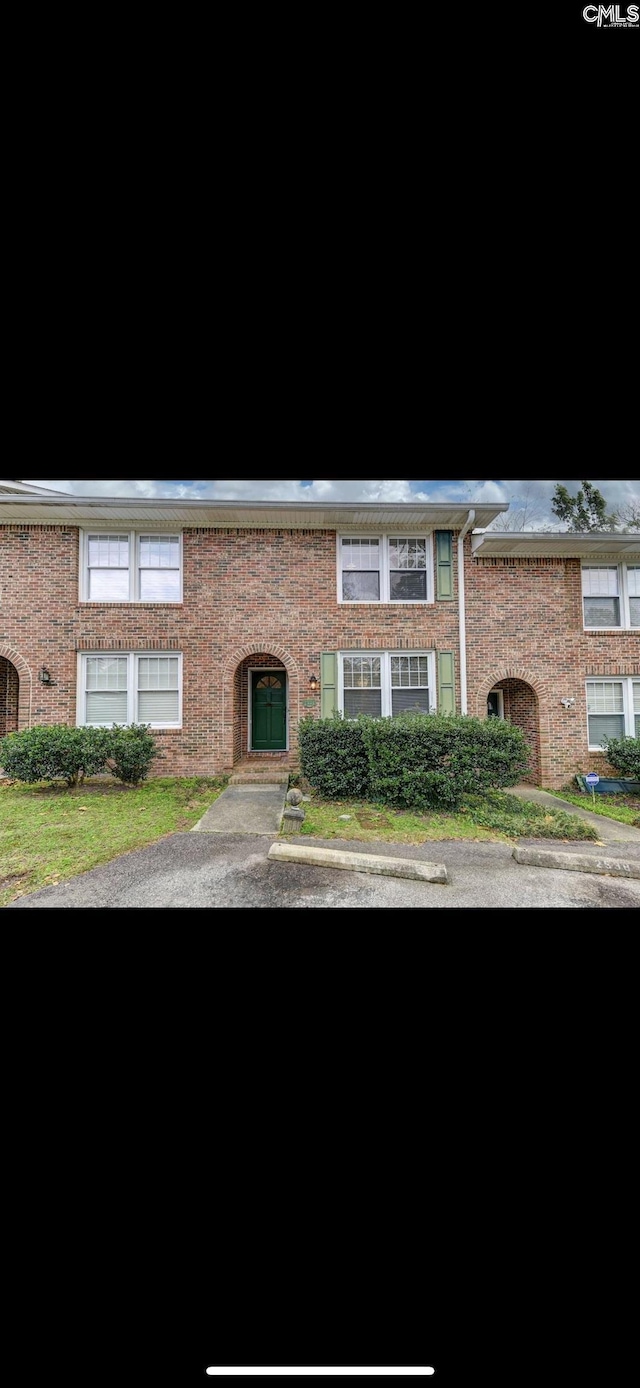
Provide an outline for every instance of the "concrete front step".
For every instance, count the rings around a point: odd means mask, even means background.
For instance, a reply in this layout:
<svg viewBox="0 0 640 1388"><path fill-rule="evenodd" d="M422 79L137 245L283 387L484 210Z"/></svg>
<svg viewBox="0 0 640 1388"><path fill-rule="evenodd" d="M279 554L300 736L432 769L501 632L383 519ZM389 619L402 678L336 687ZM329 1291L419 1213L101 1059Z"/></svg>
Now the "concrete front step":
<svg viewBox="0 0 640 1388"><path fill-rule="evenodd" d="M288 785L289 777L288 771L274 770L272 771L246 772L241 772L232 774L229 779L229 785L257 784L266 785L279 785L284 784Z"/></svg>

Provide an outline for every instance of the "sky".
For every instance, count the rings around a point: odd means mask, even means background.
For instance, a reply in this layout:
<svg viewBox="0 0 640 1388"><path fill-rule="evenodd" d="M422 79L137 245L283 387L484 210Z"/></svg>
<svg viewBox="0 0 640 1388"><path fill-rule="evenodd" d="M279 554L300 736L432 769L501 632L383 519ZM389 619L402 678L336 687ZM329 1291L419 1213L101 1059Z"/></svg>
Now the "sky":
<svg viewBox="0 0 640 1388"><path fill-rule="evenodd" d="M474 503L509 502L512 514L517 509L523 510L523 528L534 529L546 524L559 525L549 506L557 481L530 480L512 481L490 480L292 480L270 480L264 477L259 480L155 480L124 481L20 479L37 485L78 495L201 498L240 500L341 502L400 502L409 501ZM602 492L610 509L639 498L640 488L628 480L590 480ZM574 496L581 482L568 480L562 483Z"/></svg>

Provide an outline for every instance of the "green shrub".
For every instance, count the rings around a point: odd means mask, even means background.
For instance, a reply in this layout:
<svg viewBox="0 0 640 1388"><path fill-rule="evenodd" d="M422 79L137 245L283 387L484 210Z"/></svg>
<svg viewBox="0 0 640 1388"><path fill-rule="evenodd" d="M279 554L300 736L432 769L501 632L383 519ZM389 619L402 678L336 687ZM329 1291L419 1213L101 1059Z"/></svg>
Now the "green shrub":
<svg viewBox="0 0 640 1388"><path fill-rule="evenodd" d="M368 797L377 801L419 809L458 809L464 794L516 784L528 768L529 750L522 732L507 721L495 719L481 720L464 716L405 713L396 717L375 719L362 715L356 720L344 720L339 713L326 720L304 719L300 725L300 751L302 771L312 785L327 798Z"/></svg>
<svg viewBox="0 0 640 1388"><path fill-rule="evenodd" d="M114 725L112 729L61 725L38 726L10 734L0 741L0 764L10 778L27 783L63 780L70 786L78 784L84 777L108 770L119 779L130 784L136 784L145 779L153 759L161 754L147 726L132 724L127 727Z"/></svg>
<svg viewBox="0 0 640 1388"><path fill-rule="evenodd" d="M637 779L640 779L640 738L624 736L620 738L608 737L604 736L603 741L606 751L607 760L621 776Z"/></svg>
<svg viewBox="0 0 640 1388"><path fill-rule="evenodd" d="M114 725L108 737L108 745L107 768L121 781L128 784L135 785L147 778L151 764L154 759L163 756L147 724L132 724L125 726Z"/></svg>
<svg viewBox="0 0 640 1388"><path fill-rule="evenodd" d="M467 716L408 713L392 718L362 720L362 734L369 761L369 793L373 799L423 810L438 809L457 810L465 794L516 784L527 770L530 751L522 731L503 719L481 720Z"/></svg>
<svg viewBox="0 0 640 1388"><path fill-rule="evenodd" d="M28 783L62 779L69 785L75 785L86 775L94 774L104 769L107 752L107 741L104 729L62 725L40 725L7 735L0 743L0 764L10 777Z"/></svg>
<svg viewBox="0 0 640 1388"><path fill-rule="evenodd" d="M301 720L299 726L299 744L302 776L324 797L333 798L366 797L368 789L369 775L367 755L362 736L362 718L355 721L344 720L337 712L332 718L321 720L306 718Z"/></svg>

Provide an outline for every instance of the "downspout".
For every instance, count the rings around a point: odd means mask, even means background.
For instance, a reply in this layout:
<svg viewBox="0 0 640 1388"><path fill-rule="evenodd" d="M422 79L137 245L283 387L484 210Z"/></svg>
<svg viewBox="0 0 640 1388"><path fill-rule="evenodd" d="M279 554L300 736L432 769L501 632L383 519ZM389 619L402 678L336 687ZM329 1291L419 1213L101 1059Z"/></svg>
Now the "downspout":
<svg viewBox="0 0 640 1388"><path fill-rule="evenodd" d="M464 538L475 522L475 509L469 510L467 519L458 537L458 589L459 613L460 680L461 714L467 714L467 685L466 652L465 592L464 577Z"/></svg>

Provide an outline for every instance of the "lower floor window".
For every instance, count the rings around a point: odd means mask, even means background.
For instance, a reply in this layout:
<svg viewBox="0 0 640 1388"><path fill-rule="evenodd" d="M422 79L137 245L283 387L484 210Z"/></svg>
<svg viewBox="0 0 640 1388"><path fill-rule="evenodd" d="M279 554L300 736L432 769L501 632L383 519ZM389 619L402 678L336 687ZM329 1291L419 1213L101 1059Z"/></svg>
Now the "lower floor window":
<svg viewBox="0 0 640 1388"><path fill-rule="evenodd" d="M130 653L126 654L84 654L80 656L78 711L78 724L109 727L114 723L127 724L133 722L147 723L154 727L181 727L182 655Z"/></svg>
<svg viewBox="0 0 640 1388"><path fill-rule="evenodd" d="M640 680L626 678L617 680L587 680L587 703L589 748L593 750L603 750L603 737L640 736Z"/></svg>
<svg viewBox="0 0 640 1388"><path fill-rule="evenodd" d="M360 713L375 717L394 716L408 711L435 712L435 654L431 652L420 652L409 655L391 652L376 652L375 654L343 653L339 656L341 709L346 718L356 718Z"/></svg>

